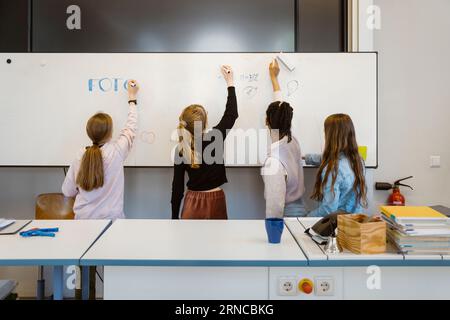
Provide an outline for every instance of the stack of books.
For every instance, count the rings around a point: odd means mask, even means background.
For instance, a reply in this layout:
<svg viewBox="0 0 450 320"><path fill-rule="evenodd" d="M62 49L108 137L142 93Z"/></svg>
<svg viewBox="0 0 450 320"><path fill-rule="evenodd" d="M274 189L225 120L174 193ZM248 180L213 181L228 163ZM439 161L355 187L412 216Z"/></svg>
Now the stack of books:
<svg viewBox="0 0 450 320"><path fill-rule="evenodd" d="M387 237L402 254L419 255L433 255L440 254L445 255L450 254L450 219L446 216L435 210L429 207L395 206L381 206L382 217L387 223Z"/></svg>

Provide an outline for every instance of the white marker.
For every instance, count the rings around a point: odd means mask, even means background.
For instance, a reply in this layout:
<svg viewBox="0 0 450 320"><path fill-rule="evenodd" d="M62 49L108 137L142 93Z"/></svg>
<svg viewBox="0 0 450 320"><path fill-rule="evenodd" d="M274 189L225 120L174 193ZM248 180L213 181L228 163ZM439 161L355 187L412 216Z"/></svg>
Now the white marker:
<svg viewBox="0 0 450 320"><path fill-rule="evenodd" d="M295 70L295 66L288 61L285 55L281 55L283 54L281 52L280 55L277 56L277 59L291 72Z"/></svg>
<svg viewBox="0 0 450 320"><path fill-rule="evenodd" d="M130 85L132 87L136 87L136 83L135 82L131 82Z"/></svg>

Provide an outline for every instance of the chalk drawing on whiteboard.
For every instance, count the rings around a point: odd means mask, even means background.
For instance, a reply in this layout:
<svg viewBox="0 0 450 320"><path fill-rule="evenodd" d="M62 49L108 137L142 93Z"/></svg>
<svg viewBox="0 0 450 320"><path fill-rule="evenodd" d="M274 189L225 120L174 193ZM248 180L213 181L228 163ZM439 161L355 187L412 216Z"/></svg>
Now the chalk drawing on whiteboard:
<svg viewBox="0 0 450 320"><path fill-rule="evenodd" d="M287 87L288 96L291 96L298 90L299 86L299 82L296 80L292 80L288 82Z"/></svg>
<svg viewBox="0 0 450 320"><path fill-rule="evenodd" d="M156 136L154 132L148 131L144 131L140 133L140 140L145 143L149 144L153 144L155 142Z"/></svg>
<svg viewBox="0 0 450 320"><path fill-rule="evenodd" d="M252 86L248 86L243 89L244 94L247 98L251 99L257 94L258 88L259 87Z"/></svg>

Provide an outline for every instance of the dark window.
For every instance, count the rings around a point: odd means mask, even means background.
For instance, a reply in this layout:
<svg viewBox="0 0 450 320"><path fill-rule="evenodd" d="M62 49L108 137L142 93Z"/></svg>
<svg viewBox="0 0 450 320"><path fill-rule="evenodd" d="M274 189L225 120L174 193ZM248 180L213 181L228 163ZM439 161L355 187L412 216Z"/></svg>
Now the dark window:
<svg viewBox="0 0 450 320"><path fill-rule="evenodd" d="M48 52L224 52L295 51L295 0L287 0L169 0L40 0L33 2L33 51ZM67 6L77 4L81 9L81 30L74 31L66 29Z"/></svg>
<svg viewBox="0 0 450 320"><path fill-rule="evenodd" d="M24 52L30 50L41 52L193 52L246 52L271 51L332 52L345 51L346 31L346 0L165 0L0 0L0 52ZM66 26L67 14L67 7L74 4L81 7L81 30L68 30Z"/></svg>
<svg viewBox="0 0 450 320"><path fill-rule="evenodd" d="M24 52L28 51L29 42L28 27L28 0L0 0L0 52Z"/></svg>
<svg viewBox="0 0 450 320"><path fill-rule="evenodd" d="M345 51L346 17L346 0L298 0L297 11L298 9L297 36L297 51L302 52L336 52Z"/></svg>

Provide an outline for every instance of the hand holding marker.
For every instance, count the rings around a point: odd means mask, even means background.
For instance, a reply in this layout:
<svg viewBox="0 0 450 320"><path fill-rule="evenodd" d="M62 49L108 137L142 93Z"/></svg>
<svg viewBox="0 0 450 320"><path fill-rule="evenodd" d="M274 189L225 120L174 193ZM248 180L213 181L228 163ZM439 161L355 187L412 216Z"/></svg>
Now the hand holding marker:
<svg viewBox="0 0 450 320"><path fill-rule="evenodd" d="M273 59L271 63L269 65L269 71L271 78L277 78L280 72L279 64L278 63L277 59Z"/></svg>
<svg viewBox="0 0 450 320"><path fill-rule="evenodd" d="M280 85L278 80L278 76L280 72L280 69L278 63L276 59L273 59L271 63L269 65L269 72L274 92L280 91Z"/></svg>
<svg viewBox="0 0 450 320"><path fill-rule="evenodd" d="M136 100L136 97L139 90L139 86L136 80L129 80L128 83L127 87L129 99L130 101L135 100Z"/></svg>
<svg viewBox="0 0 450 320"><path fill-rule="evenodd" d="M221 68L222 75L223 75L228 87L230 87L234 86L233 71L230 65L223 65Z"/></svg>

